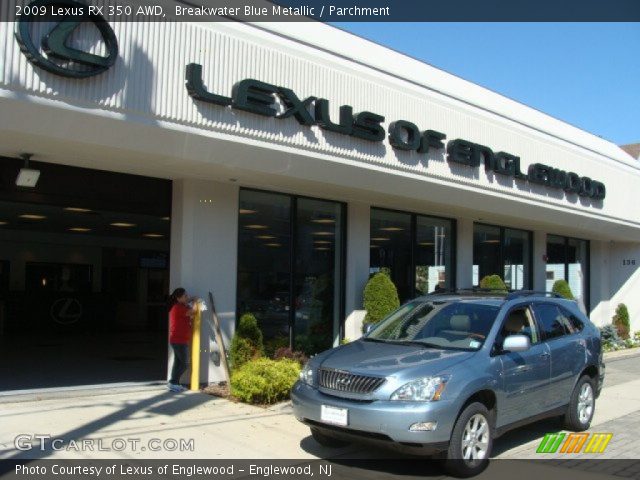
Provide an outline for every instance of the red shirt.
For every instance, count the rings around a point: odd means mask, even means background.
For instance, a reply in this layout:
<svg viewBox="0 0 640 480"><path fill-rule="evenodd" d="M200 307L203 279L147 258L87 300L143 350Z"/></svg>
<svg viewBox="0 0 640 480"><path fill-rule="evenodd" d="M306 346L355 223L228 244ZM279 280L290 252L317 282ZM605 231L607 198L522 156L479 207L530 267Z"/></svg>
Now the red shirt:
<svg viewBox="0 0 640 480"><path fill-rule="evenodd" d="M169 315L169 342L175 344L189 344L191 341L191 320L189 316L190 308L180 303L176 303L170 310Z"/></svg>

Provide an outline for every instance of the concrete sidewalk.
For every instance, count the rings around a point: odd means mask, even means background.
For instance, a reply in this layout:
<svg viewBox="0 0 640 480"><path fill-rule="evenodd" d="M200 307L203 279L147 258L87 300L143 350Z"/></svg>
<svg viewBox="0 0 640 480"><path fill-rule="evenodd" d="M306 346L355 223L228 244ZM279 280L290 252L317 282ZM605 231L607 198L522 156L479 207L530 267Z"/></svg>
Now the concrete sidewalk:
<svg viewBox="0 0 640 480"><path fill-rule="evenodd" d="M144 459L155 458L287 459L342 458L391 458L393 453L356 446L335 450L322 448L311 439L308 428L296 421L287 402L266 409L227 401L199 393L174 394L159 386L132 389L122 388L112 392L80 396L65 396L29 402L0 403L0 459L51 458L59 459L102 458ZM640 440L632 437L629 427L640 428L640 355L608 360L606 385L598 401L591 431L611 431L615 435L606 452L610 458L638 458ZM544 433L556 431L561 427L555 419L516 430L498 439L493 447L496 458L536 458L535 450ZM50 448L50 439L42 450L34 435L45 435L57 440L55 449ZM34 444L32 449L23 451L16 449L16 438L22 434L21 444ZM79 444L82 439L89 439L93 450ZM186 450L178 450L181 439Z"/></svg>

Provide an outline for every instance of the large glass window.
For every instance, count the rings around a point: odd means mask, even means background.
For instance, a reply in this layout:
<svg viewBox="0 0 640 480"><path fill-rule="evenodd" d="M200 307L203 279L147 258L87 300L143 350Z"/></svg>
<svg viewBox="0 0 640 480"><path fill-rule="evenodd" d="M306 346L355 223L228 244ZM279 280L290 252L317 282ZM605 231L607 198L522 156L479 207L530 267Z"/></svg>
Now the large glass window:
<svg viewBox="0 0 640 480"><path fill-rule="evenodd" d="M531 288L532 277L531 272L531 254L532 234L528 231L475 223L474 228L473 264L472 283L477 286L484 277L490 275L498 275L503 279L508 288L516 290L521 289Z"/></svg>
<svg viewBox="0 0 640 480"><path fill-rule="evenodd" d="M294 344L296 348L311 354L316 353L331 347L338 341L341 315L342 270L343 229L341 228L342 204L331 202L301 198L297 200L296 211L294 294L294 310L295 314L294 335Z"/></svg>
<svg viewBox="0 0 640 480"><path fill-rule="evenodd" d="M562 279L567 281L574 296L584 310L588 312L589 306L588 277L589 273L589 242L584 240L553 235L547 235L547 263L546 267L547 291L551 290L555 281Z"/></svg>
<svg viewBox="0 0 640 480"><path fill-rule="evenodd" d="M417 296L440 290L453 289L452 271L453 257L452 238L453 224L452 220L374 208L371 211L370 234L370 272L374 273L383 270L387 271L397 288L401 303Z"/></svg>
<svg viewBox="0 0 640 480"><path fill-rule="evenodd" d="M450 282L452 260L451 235L451 220L416 215L416 224L415 265L415 289L417 294L425 294L440 290L446 290L454 287Z"/></svg>
<svg viewBox="0 0 640 480"><path fill-rule="evenodd" d="M344 205L339 203L250 190L241 190L239 210L237 314L252 313L257 318L265 340L272 350L280 346L290 346L313 355L338 343L343 307Z"/></svg>

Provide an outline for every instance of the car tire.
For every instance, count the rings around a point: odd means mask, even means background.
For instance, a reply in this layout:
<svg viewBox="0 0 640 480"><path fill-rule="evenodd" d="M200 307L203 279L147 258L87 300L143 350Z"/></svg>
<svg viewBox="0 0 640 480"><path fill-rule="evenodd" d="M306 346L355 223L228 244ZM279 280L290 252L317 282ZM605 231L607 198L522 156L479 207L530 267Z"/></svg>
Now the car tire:
<svg viewBox="0 0 640 480"><path fill-rule="evenodd" d="M569 405L564 418L564 425L567 430L579 432L589 429L595 410L595 388L593 379L584 374L578 381L572 393Z"/></svg>
<svg viewBox="0 0 640 480"><path fill-rule="evenodd" d="M493 444L493 435L492 416L483 404L476 402L467 406L458 417L452 432L449 446L444 463L444 468L448 474L457 477L469 477L479 474L487 467Z"/></svg>
<svg viewBox="0 0 640 480"><path fill-rule="evenodd" d="M349 445L349 442L337 439L333 437L326 435L319 430L315 428L311 428L311 433L314 440L322 446L330 448L340 448Z"/></svg>

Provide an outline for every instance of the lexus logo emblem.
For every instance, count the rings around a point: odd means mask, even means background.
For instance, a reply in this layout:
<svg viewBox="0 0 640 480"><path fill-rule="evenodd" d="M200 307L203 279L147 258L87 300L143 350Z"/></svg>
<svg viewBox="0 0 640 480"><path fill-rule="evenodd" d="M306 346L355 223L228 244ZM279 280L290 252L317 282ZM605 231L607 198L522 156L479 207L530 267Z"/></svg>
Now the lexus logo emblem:
<svg viewBox="0 0 640 480"><path fill-rule="evenodd" d="M83 308L81 303L75 298L61 298L52 303L50 310L50 316L55 322L63 325L67 325L75 323L79 321L83 314Z"/></svg>
<svg viewBox="0 0 640 480"><path fill-rule="evenodd" d="M32 15L21 16L17 23L15 35L22 51L32 63L49 72L62 76L73 78L85 78L101 74L114 65L118 55L118 46L117 39L113 30L107 21L100 15L89 12L87 5L71 0L36 0L30 4L30 11L47 8L60 7L71 13L61 19L46 33L40 38L34 39L34 24L40 22L41 26L48 25L42 20L50 20L51 16L44 18ZM71 37L78 27L85 22L92 22L100 33L105 46L106 56L99 55L78 49L71 46Z"/></svg>

